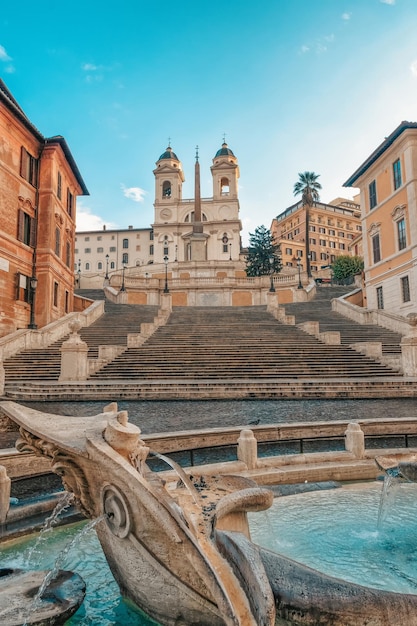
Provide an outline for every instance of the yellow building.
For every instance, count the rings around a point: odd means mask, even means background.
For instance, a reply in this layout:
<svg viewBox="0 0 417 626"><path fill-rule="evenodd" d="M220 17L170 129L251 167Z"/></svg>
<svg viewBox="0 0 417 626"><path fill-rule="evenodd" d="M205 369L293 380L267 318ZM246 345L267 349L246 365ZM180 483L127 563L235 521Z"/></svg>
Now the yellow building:
<svg viewBox="0 0 417 626"><path fill-rule="evenodd" d="M416 291L417 223L417 123L404 121L392 132L344 183L345 187L358 187L360 191L360 203L362 212L363 244L365 271L365 291L367 307L371 309L385 309L390 312L406 315L417 310Z"/></svg>
<svg viewBox="0 0 417 626"><path fill-rule="evenodd" d="M355 202L341 198L337 198L330 204L315 202L309 211L309 244L310 268L313 276L320 275L320 271L336 260L336 256L350 254L349 247L352 240L361 232L360 213L360 206ZM300 259L302 269L307 269L306 256L306 208L301 201L286 209L272 221L271 232L276 242L280 244L283 267L297 267L297 259Z"/></svg>

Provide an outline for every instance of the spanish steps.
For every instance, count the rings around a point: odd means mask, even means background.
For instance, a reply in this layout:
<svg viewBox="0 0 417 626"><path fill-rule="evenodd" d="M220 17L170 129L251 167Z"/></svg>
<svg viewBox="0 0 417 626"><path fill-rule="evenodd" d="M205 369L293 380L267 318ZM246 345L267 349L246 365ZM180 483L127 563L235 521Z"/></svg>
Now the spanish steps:
<svg viewBox="0 0 417 626"><path fill-rule="evenodd" d="M136 397L232 397L234 386L237 397L289 397L289 386L309 389L312 397L315 388L326 391L326 382L339 385L339 394L348 393L353 384L362 385L365 395L373 385L376 394L388 396L389 390L406 384L398 372L350 348L347 344L353 341L373 341L382 337L388 350L399 350L400 336L377 327L363 327L331 312L331 299L345 292L347 288L325 287L318 288L316 298L308 303L285 305L286 312L296 316L296 323L307 320L320 322L320 332L327 328L342 330L342 345L328 345L294 325L285 325L268 313L265 306L241 307L174 307L166 324L159 327L139 348L127 348L117 357L77 387L69 385L61 394L84 393L83 399L98 397ZM158 308L140 305L115 305L106 301L104 315L88 328L81 329L80 335L89 346L89 356L96 356L98 344L118 344L126 346L126 333L139 331L139 324L144 321L153 321ZM59 366L61 341L47 349L21 353L4 362L6 376L5 393L11 398L23 386L41 386L43 381L51 381L52 387L58 389ZM104 297L103 292L87 295L91 298ZM203 387L213 389L201 395Z"/></svg>

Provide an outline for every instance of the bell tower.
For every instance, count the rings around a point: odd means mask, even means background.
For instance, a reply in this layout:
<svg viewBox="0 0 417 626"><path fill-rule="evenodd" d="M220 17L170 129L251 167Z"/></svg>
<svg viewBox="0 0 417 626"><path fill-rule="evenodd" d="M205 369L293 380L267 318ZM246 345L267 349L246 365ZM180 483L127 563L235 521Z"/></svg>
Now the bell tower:
<svg viewBox="0 0 417 626"><path fill-rule="evenodd" d="M211 169L213 180L213 200L216 201L238 200L238 188L239 168L237 159L224 140L221 147L217 152L213 160L213 164Z"/></svg>
<svg viewBox="0 0 417 626"><path fill-rule="evenodd" d="M177 156L173 151L169 144L166 151L161 155L156 163L156 167L153 171L155 178L155 208L168 207L182 201L182 184L185 179L182 169L182 165Z"/></svg>

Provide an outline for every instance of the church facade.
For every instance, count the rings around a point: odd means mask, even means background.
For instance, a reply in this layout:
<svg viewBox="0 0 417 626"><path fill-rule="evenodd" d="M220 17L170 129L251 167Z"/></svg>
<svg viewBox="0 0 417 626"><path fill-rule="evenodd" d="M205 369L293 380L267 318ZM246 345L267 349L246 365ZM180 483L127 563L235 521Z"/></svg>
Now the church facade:
<svg viewBox="0 0 417 626"><path fill-rule="evenodd" d="M154 263L164 263L164 257L168 257L168 262L205 261L217 261L238 260L241 248L241 239L240 235L242 227L239 217L239 207L238 188L239 168L237 159L225 141L213 157L211 169L213 185L213 195L209 198L200 198L199 161L196 155L195 182L195 197L191 199L182 199L182 187L185 179L181 162L169 145L166 150L159 158L154 169L155 185L154 220L153 226L154 236Z"/></svg>

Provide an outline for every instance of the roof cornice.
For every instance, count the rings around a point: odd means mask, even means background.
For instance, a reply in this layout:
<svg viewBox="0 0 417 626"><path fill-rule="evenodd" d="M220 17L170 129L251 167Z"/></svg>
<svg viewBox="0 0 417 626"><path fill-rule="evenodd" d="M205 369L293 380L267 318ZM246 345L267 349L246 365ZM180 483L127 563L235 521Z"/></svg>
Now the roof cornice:
<svg viewBox="0 0 417 626"><path fill-rule="evenodd" d="M403 121L376 149L362 164L347 180L343 185L343 187L353 187L355 182L372 166L403 132L410 129L417 129L417 123L413 122Z"/></svg>

